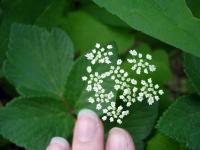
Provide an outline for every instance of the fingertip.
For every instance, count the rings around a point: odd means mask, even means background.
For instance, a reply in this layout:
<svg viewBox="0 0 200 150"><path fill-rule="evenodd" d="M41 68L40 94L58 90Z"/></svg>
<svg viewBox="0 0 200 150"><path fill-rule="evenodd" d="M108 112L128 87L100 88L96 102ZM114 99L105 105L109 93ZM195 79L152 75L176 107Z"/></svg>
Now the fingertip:
<svg viewBox="0 0 200 150"><path fill-rule="evenodd" d="M106 147L106 150L114 150L112 149L119 150L123 149L130 150L135 150L135 147L133 141L131 137L127 131L121 128L120 128L115 127L111 129L109 133L108 139Z"/></svg>
<svg viewBox="0 0 200 150"><path fill-rule="evenodd" d="M77 121L75 126L73 140L72 149L76 150L77 149L83 149L92 150L94 149L99 150L103 150L103 127L101 122L99 118L96 113L89 109L83 109L79 112L78 116ZM96 146L99 145L98 147Z"/></svg>
<svg viewBox="0 0 200 150"><path fill-rule="evenodd" d="M61 137L53 137L51 140L49 145L46 150L70 150L70 146L67 140Z"/></svg>

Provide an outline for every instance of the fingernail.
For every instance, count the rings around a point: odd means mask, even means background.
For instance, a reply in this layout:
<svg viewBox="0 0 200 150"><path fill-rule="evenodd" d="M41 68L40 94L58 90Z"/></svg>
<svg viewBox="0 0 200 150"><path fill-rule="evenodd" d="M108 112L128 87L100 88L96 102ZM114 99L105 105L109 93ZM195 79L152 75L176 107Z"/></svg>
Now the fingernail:
<svg viewBox="0 0 200 150"><path fill-rule="evenodd" d="M68 142L66 142L68 141L61 137L55 137L53 138L52 138L50 143L47 149L48 150L65 150L70 148L68 147L70 147Z"/></svg>
<svg viewBox="0 0 200 150"><path fill-rule="evenodd" d="M134 149L131 139L128 134L127 132L122 129L118 128L113 128L109 133L109 139L108 143L109 141L108 146L109 146L108 149L111 150L132 150Z"/></svg>
<svg viewBox="0 0 200 150"><path fill-rule="evenodd" d="M98 120L98 118L96 114L92 111L88 109L84 109L79 112L78 117L76 132L76 136L80 142L88 142L92 141L94 137L95 137L98 130L99 125Z"/></svg>

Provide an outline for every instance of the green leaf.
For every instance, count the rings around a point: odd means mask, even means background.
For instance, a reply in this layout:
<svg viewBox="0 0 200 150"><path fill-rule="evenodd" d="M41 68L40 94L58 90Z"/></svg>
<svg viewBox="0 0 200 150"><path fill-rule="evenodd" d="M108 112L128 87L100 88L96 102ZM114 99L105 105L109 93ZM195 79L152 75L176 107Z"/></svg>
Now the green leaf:
<svg viewBox="0 0 200 150"><path fill-rule="evenodd" d="M18 91L22 95L49 95L53 96L62 97L67 77L71 69L73 61L73 46L71 41L69 37L62 31L56 28L51 31L50 33L43 29L35 26L22 25L18 24L14 24L11 30L9 46L9 50L7 54L7 59L4 66L5 75L10 82L14 84Z"/></svg>
<svg viewBox="0 0 200 150"><path fill-rule="evenodd" d="M68 138L71 134L73 127L74 120L67 112L65 106L64 108L63 102L58 100L46 97L21 97L15 99L5 107L0 109L0 133L6 138L20 146L24 147L31 150L44 150L50 141L51 138L55 136L60 136L66 138Z"/></svg>
<svg viewBox="0 0 200 150"><path fill-rule="evenodd" d="M50 10L54 8L59 2L60 4L62 0L15 0L16 1L10 0L5 0L0 3L2 10L2 22L0 26L0 72L0 76L2 76L2 72L1 68L6 54L5 54L8 49L8 45L10 28L12 23L17 23L15 22L22 23L33 24L38 23L39 20L45 19L49 11ZM47 19L51 20L55 17L58 13L53 12L55 13L51 13L51 17ZM65 5L60 5L60 7L65 7ZM52 15L52 14L54 14L56 15ZM58 10L57 8L56 11ZM42 17L44 16L45 18Z"/></svg>
<svg viewBox="0 0 200 150"><path fill-rule="evenodd" d="M176 140L181 143L185 143L187 147L191 148L192 149L200 149L199 138L200 140L200 116L200 100L199 102L200 97L199 97L195 95L190 95L192 96L186 96L179 98L174 104L173 103L160 119L157 125L158 130L162 133Z"/></svg>
<svg viewBox="0 0 200 150"><path fill-rule="evenodd" d="M163 135L159 133L158 133L149 140L151 141L148 141L147 148L147 150L180 150L180 148L179 144L175 141L166 136Z"/></svg>
<svg viewBox="0 0 200 150"><path fill-rule="evenodd" d="M114 27L119 27L126 28L130 29L130 27L124 22L115 15L113 15L107 11L103 8L101 8L94 4L89 4L91 5L88 5L82 8L83 10L97 18L99 20L100 20L104 23L108 25L110 25Z"/></svg>
<svg viewBox="0 0 200 150"><path fill-rule="evenodd" d="M120 125L116 124L112 124L108 122L106 122L106 127L105 127L107 131L114 126L118 126L125 129L130 133L133 138L137 150L143 150L145 146L144 141L148 136L153 128L156 121L157 116L158 112L158 103L153 104L155 105L150 106L146 103L145 102L139 103L139 102L134 104L132 109L130 110L130 114L126 117L124 119L122 124Z"/></svg>
<svg viewBox="0 0 200 150"><path fill-rule="evenodd" d="M114 41L119 45L119 49L117 50L122 53L127 49L133 44L133 37L130 33L126 32L121 31L123 30L112 28L103 24L93 17L91 16L87 13L83 11L77 11L68 14L67 20L65 20L66 24L63 28L65 28L67 32L72 39L74 43L76 50L80 51L82 54L91 49L96 42L102 43L105 44L109 41Z"/></svg>
<svg viewBox="0 0 200 150"><path fill-rule="evenodd" d="M200 49L199 51L200 43L200 22L196 17L195 19L187 6L185 0L142 0L127 0L125 4L124 1L118 0L92 0L96 3L101 7L103 7L113 14L116 15L125 22L132 27L147 34L160 40L183 50L197 56L200 56Z"/></svg>
<svg viewBox="0 0 200 150"><path fill-rule="evenodd" d="M200 62L200 58L195 56L193 56L189 54L186 54L185 52L184 57L184 66L185 72L187 75L190 81L195 88L200 95L200 68L199 70Z"/></svg>
<svg viewBox="0 0 200 150"><path fill-rule="evenodd" d="M65 89L66 89L65 94L65 98L67 101L69 100L71 106L75 106L75 110L77 113L80 109L84 108L88 108L92 109L98 113L100 112L95 110L96 105L88 102L88 98L92 96L95 93L88 93L86 90L86 84L83 80L82 82L82 76L86 76L87 75L87 71L86 70L87 66L91 66L90 62L88 61L84 55L79 58L78 58L74 64L69 76L67 80L67 83ZM93 69L96 73L96 71L102 73L109 70L110 65L116 66L115 65L115 64L117 60L117 48L115 44L111 44L113 45L113 50L112 48L113 55L110 59L112 63L109 65L96 64L95 66L92 66ZM102 85L106 91L111 91L113 88L113 80L106 80Z"/></svg>

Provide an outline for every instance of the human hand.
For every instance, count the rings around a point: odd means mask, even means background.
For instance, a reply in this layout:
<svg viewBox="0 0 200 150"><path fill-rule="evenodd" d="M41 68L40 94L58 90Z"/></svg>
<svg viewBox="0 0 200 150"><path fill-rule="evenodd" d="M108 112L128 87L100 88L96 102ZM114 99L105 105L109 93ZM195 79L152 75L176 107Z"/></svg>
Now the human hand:
<svg viewBox="0 0 200 150"><path fill-rule="evenodd" d="M104 131L102 123L96 114L92 111L88 109L84 109L79 112L77 121L74 129L74 133L72 145L71 149L69 144L66 139L59 137L53 137L49 145L46 150L98 150L104 150ZM135 150L135 148L131 137L124 129L118 128L112 128L109 133L107 142L105 148L107 150Z"/></svg>

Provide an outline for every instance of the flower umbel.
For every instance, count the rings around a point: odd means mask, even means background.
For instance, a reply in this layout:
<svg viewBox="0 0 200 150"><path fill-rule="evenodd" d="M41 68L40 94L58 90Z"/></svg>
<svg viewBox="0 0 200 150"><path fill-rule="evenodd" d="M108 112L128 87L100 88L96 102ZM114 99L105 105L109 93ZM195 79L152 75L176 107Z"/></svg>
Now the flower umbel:
<svg viewBox="0 0 200 150"><path fill-rule="evenodd" d="M147 81L145 80L138 81L135 79L130 77L127 71L123 69L122 65L123 61L119 59L114 63L111 58L113 55L113 45L110 44L103 47L98 43L96 43L95 48L90 51L92 52L87 53L85 56L91 65L87 66L86 69L87 75L81 77L84 82L87 82L86 91L91 93L92 96L88 98L88 102L96 105L96 110L102 111L103 117L102 115L102 120L108 120L111 122L117 121L118 125L122 123L123 118L129 114L128 108L132 106L133 103L137 102L141 102L147 100L148 105L152 105L156 101L160 100L160 96L164 94L163 90L160 88L158 84L153 84L151 77ZM152 56L149 54L144 55L139 53L135 50L131 50L129 51L131 58L125 59L131 65L131 69L135 74L139 75L143 73L146 74L156 71L156 65L151 64ZM103 65L107 70L100 71L96 71L95 65ZM111 82L109 84L113 87L111 91L103 86L109 81ZM115 98L121 100L122 105L118 105Z"/></svg>

